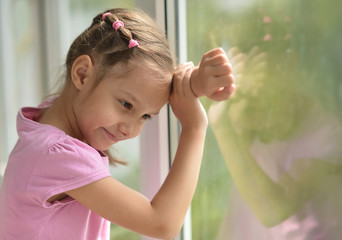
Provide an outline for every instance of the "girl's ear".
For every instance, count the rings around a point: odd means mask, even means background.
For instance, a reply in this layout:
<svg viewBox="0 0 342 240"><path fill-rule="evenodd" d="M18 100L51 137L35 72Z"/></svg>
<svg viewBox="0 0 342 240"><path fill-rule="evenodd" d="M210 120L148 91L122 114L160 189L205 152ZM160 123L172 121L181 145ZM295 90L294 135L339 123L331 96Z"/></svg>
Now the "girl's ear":
<svg viewBox="0 0 342 240"><path fill-rule="evenodd" d="M78 90L81 90L88 81L93 74L94 68L91 58L87 55L80 55L74 62L72 66L71 73L71 78L74 85Z"/></svg>

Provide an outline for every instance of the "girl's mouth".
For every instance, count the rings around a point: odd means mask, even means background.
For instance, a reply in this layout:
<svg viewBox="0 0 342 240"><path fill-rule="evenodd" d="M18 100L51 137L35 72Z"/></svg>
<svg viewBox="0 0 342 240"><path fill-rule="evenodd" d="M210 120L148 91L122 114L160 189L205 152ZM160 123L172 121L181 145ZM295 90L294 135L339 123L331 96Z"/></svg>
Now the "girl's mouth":
<svg viewBox="0 0 342 240"><path fill-rule="evenodd" d="M110 132L105 128L103 128L106 134L110 140L111 140L115 143L117 143L119 140L115 135Z"/></svg>

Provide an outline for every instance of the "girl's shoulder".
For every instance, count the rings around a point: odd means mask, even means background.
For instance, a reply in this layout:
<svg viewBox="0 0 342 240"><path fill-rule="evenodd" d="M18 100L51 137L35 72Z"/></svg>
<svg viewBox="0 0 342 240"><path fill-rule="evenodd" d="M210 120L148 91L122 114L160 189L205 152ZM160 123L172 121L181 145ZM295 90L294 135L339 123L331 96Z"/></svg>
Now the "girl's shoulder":
<svg viewBox="0 0 342 240"><path fill-rule="evenodd" d="M19 139L17 149L19 146L19 151L25 150L29 151L31 155L35 153L40 155L45 158L47 157L60 156L62 155L75 158L80 158L84 159L95 158L100 159L104 157L103 153L99 152L84 142L70 136L60 129L54 126L47 124L42 124L35 120L35 116L39 113L40 108L26 107L20 110L17 119L17 128Z"/></svg>

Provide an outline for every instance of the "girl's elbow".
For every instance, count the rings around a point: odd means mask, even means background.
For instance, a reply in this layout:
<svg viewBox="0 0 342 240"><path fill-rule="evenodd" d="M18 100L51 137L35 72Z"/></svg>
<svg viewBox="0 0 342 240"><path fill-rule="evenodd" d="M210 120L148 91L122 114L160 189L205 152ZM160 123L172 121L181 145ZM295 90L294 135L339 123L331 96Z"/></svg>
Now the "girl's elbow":
<svg viewBox="0 0 342 240"><path fill-rule="evenodd" d="M156 235L159 235L155 237L166 240L171 239L169 240L176 238L179 233L181 229L182 225L178 226L176 225L178 224L172 224L170 220L169 222L160 223L156 228Z"/></svg>
<svg viewBox="0 0 342 240"><path fill-rule="evenodd" d="M265 227L270 228L278 225L288 219L293 213L293 212L289 210L285 211L278 210L280 211L274 211L261 214L259 212L259 214L257 213L256 215L259 220Z"/></svg>

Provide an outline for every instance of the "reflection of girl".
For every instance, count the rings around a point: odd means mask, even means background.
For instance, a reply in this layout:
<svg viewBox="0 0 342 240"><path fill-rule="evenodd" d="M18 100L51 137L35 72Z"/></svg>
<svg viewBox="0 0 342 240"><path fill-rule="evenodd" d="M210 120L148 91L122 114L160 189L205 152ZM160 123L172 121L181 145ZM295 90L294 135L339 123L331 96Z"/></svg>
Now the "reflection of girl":
<svg viewBox="0 0 342 240"><path fill-rule="evenodd" d="M340 205L342 201L342 194L339 190L342 179L342 150L340 146L342 138L342 129L339 122L331 114L324 112L312 98L306 96L291 86L289 82L280 85L274 84L273 80L262 78L263 83L248 83L248 76L242 76L240 80L240 86L231 101L212 105L209 110L209 119L226 164L236 186L231 192L227 214L221 229L219 239L245 240L243 239L278 240L338 240L342 234L342 230L339 226L342 219L342 211ZM255 71L250 74L255 75Z"/></svg>

